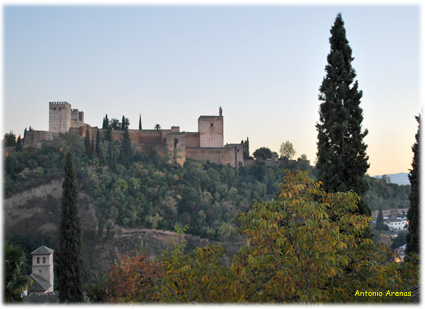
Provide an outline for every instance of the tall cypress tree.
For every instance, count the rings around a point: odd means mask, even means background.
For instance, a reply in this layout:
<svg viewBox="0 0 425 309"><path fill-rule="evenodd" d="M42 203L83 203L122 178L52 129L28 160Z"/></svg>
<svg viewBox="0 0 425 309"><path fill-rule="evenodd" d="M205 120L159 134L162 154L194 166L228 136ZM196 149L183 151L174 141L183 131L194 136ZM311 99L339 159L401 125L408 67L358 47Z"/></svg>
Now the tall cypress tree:
<svg viewBox="0 0 425 309"><path fill-rule="evenodd" d="M99 159L101 159L102 155L100 145L100 139L99 128L97 131L96 146L96 154Z"/></svg>
<svg viewBox="0 0 425 309"><path fill-rule="evenodd" d="M321 102L319 111L320 119L316 125L318 132L318 148L317 177L323 184L323 188L328 192L344 192L352 190L362 197L368 191L368 185L364 177L369 165L366 153L367 145L362 141L369 131L362 131L363 112L360 106L360 100L362 96L362 91L358 90L358 83L355 79L356 73L350 62L354 60L351 47L349 46L341 14L338 14L334 24L330 31L331 35L330 40L331 50L327 58L328 63L325 69L327 73L321 85L319 98ZM371 215L370 207L361 199L358 211L361 214Z"/></svg>
<svg viewBox="0 0 425 309"><path fill-rule="evenodd" d="M131 139L130 139L127 126L124 126L124 131L123 138L121 141L121 159L124 166L128 169L130 165L130 161L132 154Z"/></svg>
<svg viewBox="0 0 425 309"><path fill-rule="evenodd" d="M95 150L94 145L94 141L93 134L92 132L91 147L90 158L93 159Z"/></svg>
<svg viewBox="0 0 425 309"><path fill-rule="evenodd" d="M142 130L142 126L141 117L141 113L139 116L139 130Z"/></svg>
<svg viewBox="0 0 425 309"><path fill-rule="evenodd" d="M86 154L89 159L91 156L91 151L92 153L90 141L89 127L87 124L86 135L84 140L85 150Z"/></svg>
<svg viewBox="0 0 425 309"><path fill-rule="evenodd" d="M420 225L419 221L420 213L419 215L420 204L419 206L420 200L420 137L421 115L415 117L418 122L418 130L415 136L416 140L415 144L412 146L413 156L412 168L408 176L411 184L411 191L409 195L410 205L407 216L408 222L409 220L408 232L406 236L406 254L410 255L412 252L419 253L419 235Z"/></svg>
<svg viewBox="0 0 425 309"><path fill-rule="evenodd" d="M380 204L379 209L376 224L376 229L379 230L388 230L388 228L386 228L386 226L384 222L382 208Z"/></svg>
<svg viewBox="0 0 425 309"><path fill-rule="evenodd" d="M60 248L58 276L59 286L59 296L60 302L69 302L74 303L83 301L83 292L82 253L82 227L81 220L79 216L78 197L76 178L76 174L73 165L71 153L68 153L66 158L65 171L65 178L62 186L63 190L62 199L62 212L60 226Z"/></svg>
<svg viewBox="0 0 425 309"><path fill-rule="evenodd" d="M17 152L21 152L22 150L22 144L20 134L19 136L16 143L16 150Z"/></svg>

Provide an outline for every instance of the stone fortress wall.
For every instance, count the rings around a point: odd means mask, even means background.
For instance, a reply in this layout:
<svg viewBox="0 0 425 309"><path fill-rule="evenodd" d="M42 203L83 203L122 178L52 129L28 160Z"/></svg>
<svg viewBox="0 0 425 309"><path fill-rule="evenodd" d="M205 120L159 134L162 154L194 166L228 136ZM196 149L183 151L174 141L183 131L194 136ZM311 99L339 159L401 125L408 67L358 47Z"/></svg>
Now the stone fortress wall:
<svg viewBox="0 0 425 309"><path fill-rule="evenodd" d="M171 153L177 148L181 157L176 161L183 165L187 159L204 160L208 160L213 163L224 164L229 164L233 167L243 166L244 162L243 157L243 148L242 144L232 144L224 146L224 137L222 108L220 107L218 116L200 116L198 119L198 132L180 132L180 127L174 126L170 129L150 130L128 129L130 138L135 149L143 152L154 149L161 153L167 147ZM103 139L105 135L105 130L90 126L84 122L84 112L77 109L72 109L70 103L66 102L49 102L49 131L26 131L23 143L24 147L35 147L39 148L43 142L49 142L60 140L59 133L72 132L84 138L88 129L96 144L97 134L99 130L99 137ZM112 140L122 140L124 131L120 130L112 130Z"/></svg>

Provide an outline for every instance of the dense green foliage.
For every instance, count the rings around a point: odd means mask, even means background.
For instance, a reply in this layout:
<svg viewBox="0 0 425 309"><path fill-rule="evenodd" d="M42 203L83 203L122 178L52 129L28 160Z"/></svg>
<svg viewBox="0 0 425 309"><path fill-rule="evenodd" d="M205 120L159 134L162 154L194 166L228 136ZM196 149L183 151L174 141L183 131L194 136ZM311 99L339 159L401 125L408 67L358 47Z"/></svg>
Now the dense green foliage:
<svg viewBox="0 0 425 309"><path fill-rule="evenodd" d="M29 147L20 152L11 151L5 161L4 185L6 194L18 192L63 177L63 170L65 162L64 152L71 152L76 166L79 185L92 197L100 212L100 230L113 223L129 227L142 227L172 230L176 223L189 224L189 233L217 240L224 240L232 238L236 225L231 222L237 210L248 211L253 199L263 198L267 200L273 198L278 191L276 185L280 180L281 169L277 165L267 166L263 163L258 162L252 166L235 169L229 166L188 160L183 167L172 162L175 155L167 152L159 153L153 150L144 154L131 150L130 162L127 169L124 163L122 144L119 140L112 143L105 141L100 142L103 157L90 159L87 156L82 138L72 133L62 134L63 142L44 143L40 149ZM114 159L109 167L110 158Z"/></svg>
<svg viewBox="0 0 425 309"><path fill-rule="evenodd" d="M75 171L73 165L71 154L69 152L66 157L65 174L63 185L62 204L62 212L60 226L60 250L57 256L59 287L59 298L61 302L66 302L75 303L83 301L83 284L82 261L82 239L81 218L79 217L78 196L78 191Z"/></svg>
<svg viewBox="0 0 425 309"><path fill-rule="evenodd" d="M265 147L261 147L254 152L253 155L255 159L260 159L265 160L272 159L273 156L271 151L269 148Z"/></svg>
<svg viewBox="0 0 425 309"><path fill-rule="evenodd" d="M10 133L6 133L4 136L3 142L5 147L15 146L16 144L16 135L11 131Z"/></svg>
<svg viewBox="0 0 425 309"><path fill-rule="evenodd" d="M388 209L407 208L409 207L409 202L408 198L410 191L411 185L400 185L393 183L388 182L388 179L382 178L373 178L365 175L365 180L368 182L369 189L365 195L364 198L366 202L372 210L378 210L380 206L384 210Z"/></svg>
<svg viewBox="0 0 425 309"><path fill-rule="evenodd" d="M368 186L364 176L369 166L366 151L367 145L362 141L368 132L362 130L363 117L360 102L363 92L358 90L358 82L354 80L357 74L350 64L353 60L351 47L349 46L341 14L338 14L334 24L330 31L331 35L330 40L331 50L327 58L326 73L320 88L319 100L321 101L319 113L320 119L316 126L318 131L318 160L316 165L318 172L318 178L323 184L323 188L328 192L346 192L352 190L362 197L368 191ZM370 207L362 200L357 211L361 214L370 215Z"/></svg>
<svg viewBox="0 0 425 309"><path fill-rule="evenodd" d="M4 252L3 250L4 257L3 261L4 299L5 302L19 302L23 300L21 296L24 290L26 290L31 283L32 283L32 279L26 275L27 264L27 260L25 252L21 247L13 244L8 245L7 241L4 245Z"/></svg>
<svg viewBox="0 0 425 309"><path fill-rule="evenodd" d="M281 169L289 169L294 171L298 168L306 170L311 168L304 159L297 162L283 161L281 166L276 165L266 166L264 162L236 169L229 166L188 160L183 167L171 163L175 155L170 153L158 153L153 150L145 154L131 150L130 165L126 168L120 154L123 145L118 141L110 144L107 140L100 142L101 156L89 159L86 155L82 138L72 133L62 134L63 142L44 143L40 149L29 147L19 152L11 150L5 160L4 186L6 194L15 193L62 177L65 160L64 152L72 152L74 163L77 167L77 176L79 184L92 198L99 209L100 219L100 230L113 223L129 227L142 227L172 230L177 222L189 225L189 233L217 240L231 239L236 227L231 221L237 210L246 211L251 207L252 200L262 198L266 200L273 199L278 191L276 184L280 182ZM366 196L366 201L376 210L381 203L384 210L387 205L395 207L402 205L408 206L407 198L410 186L402 186L386 183L380 179L367 178L370 184L370 189ZM109 168L110 156L113 159ZM316 172L314 168L312 172L313 177Z"/></svg>
<svg viewBox="0 0 425 309"><path fill-rule="evenodd" d="M419 241L420 221L419 223L420 215L419 211L420 207L420 138L421 116L417 116L416 119L418 122L418 130L415 136L416 140L415 144L412 146L413 156L412 168L408 176L411 184L411 192L409 196L410 203L411 207L409 209L407 216L409 223L408 233L406 237L406 252L409 256L412 253L419 253L419 247L420 239Z"/></svg>
<svg viewBox="0 0 425 309"><path fill-rule="evenodd" d="M418 283L419 270L415 260L400 264L393 261L391 252L383 245L373 243L370 239L359 238L369 227L369 217L353 212L359 199L354 192L328 194L321 189L320 184L301 172L293 173L287 172L280 186L280 194L272 201L256 201L248 213L238 212L237 220L240 225L238 232L246 236L245 244L234 258L230 268L221 263L225 250L218 244L195 248L191 253L187 254L182 233L186 229L180 224L175 227L178 234L170 250L157 257L157 263L153 264L142 252L132 258L124 256L114 264L106 279L86 287L87 295L95 302L149 302L189 304L212 303L341 303L409 302L411 289ZM398 294L388 296L388 291Z"/></svg>

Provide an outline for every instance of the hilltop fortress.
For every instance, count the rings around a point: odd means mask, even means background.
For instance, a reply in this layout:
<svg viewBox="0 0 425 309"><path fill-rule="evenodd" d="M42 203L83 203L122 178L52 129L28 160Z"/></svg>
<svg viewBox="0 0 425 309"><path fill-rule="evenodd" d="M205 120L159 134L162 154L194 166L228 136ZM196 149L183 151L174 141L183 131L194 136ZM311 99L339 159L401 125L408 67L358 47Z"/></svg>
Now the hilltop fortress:
<svg viewBox="0 0 425 309"><path fill-rule="evenodd" d="M180 127L174 125L169 129L150 130L136 129L128 129L129 136L135 149L143 152L153 148L159 152L167 148L172 152L174 148L178 148L180 157L177 162L182 164L188 159L202 160L220 164L229 164L233 167L237 167L244 164L242 144L228 144L224 146L224 137L222 109L220 107L218 116L200 116L198 119L198 132L180 132ZM70 103L66 102L49 102L49 131L26 131L23 142L23 147L41 147L41 143L56 141L60 140L59 133L72 132L78 134L83 139L86 135L87 127L91 137L92 135L96 143L97 130L101 139L105 136L105 130L90 126L84 122L84 112L77 109L72 109ZM112 130L112 140L121 140L124 132L123 130Z"/></svg>

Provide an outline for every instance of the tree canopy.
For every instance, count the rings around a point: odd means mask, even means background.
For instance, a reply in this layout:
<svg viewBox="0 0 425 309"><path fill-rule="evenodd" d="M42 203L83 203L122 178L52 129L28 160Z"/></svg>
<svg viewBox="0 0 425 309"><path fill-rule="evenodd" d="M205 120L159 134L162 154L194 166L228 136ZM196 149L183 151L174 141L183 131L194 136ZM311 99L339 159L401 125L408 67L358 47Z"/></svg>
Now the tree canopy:
<svg viewBox="0 0 425 309"><path fill-rule="evenodd" d="M421 138L420 133L421 119L420 115L415 118L418 123L418 130L415 136L416 141L414 145L412 146L413 156L412 168L408 176L411 184L411 192L409 196L410 203L410 207L407 216L409 223L408 233L406 237L406 254L419 253L420 241L419 231L420 231L420 162L420 146Z"/></svg>
<svg viewBox="0 0 425 309"><path fill-rule="evenodd" d="M295 156L296 152L294 148L292 143L288 141L281 143L280 149L279 151L282 158L286 158L292 160L293 157Z"/></svg>
<svg viewBox="0 0 425 309"><path fill-rule="evenodd" d="M73 165L71 153L67 153L65 171L65 176L63 184L62 207L62 212L60 226L60 246L58 264L59 294L59 298L61 302L67 302L74 303L83 301L82 248L82 239L81 220L79 216L78 199L78 191L76 181L76 174Z"/></svg>
<svg viewBox="0 0 425 309"><path fill-rule="evenodd" d="M363 140L369 131L362 129L363 113L360 103L362 92L358 88L355 69L350 65L354 59L352 55L352 50L346 37L346 32L341 14L338 14L331 30L330 44L331 50L327 57L326 74L320 87L319 101L321 101L319 113L320 119L316 125L318 132L318 150L317 154L318 160L316 165L318 178L323 184L323 188L328 192L346 192L352 190L362 197L368 191L368 186L364 176L369 166L366 152L367 146ZM370 208L362 199L358 209L358 213L370 215Z"/></svg>
<svg viewBox="0 0 425 309"><path fill-rule="evenodd" d="M269 148L265 147L260 147L260 148L256 150L253 154L254 158L257 159L261 159L265 160L272 159L273 155L271 150Z"/></svg>

